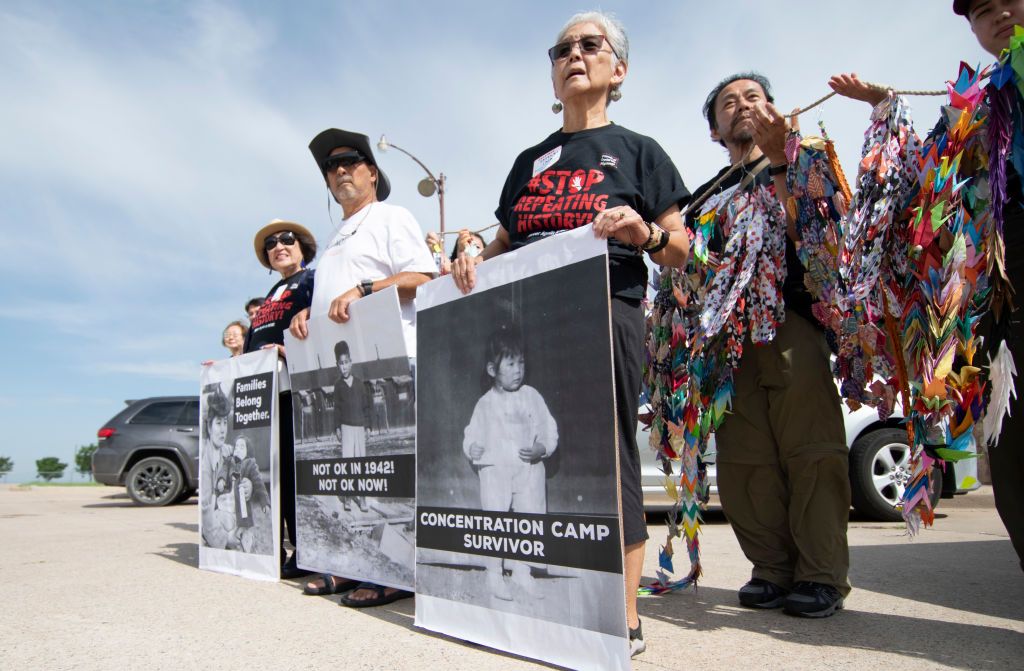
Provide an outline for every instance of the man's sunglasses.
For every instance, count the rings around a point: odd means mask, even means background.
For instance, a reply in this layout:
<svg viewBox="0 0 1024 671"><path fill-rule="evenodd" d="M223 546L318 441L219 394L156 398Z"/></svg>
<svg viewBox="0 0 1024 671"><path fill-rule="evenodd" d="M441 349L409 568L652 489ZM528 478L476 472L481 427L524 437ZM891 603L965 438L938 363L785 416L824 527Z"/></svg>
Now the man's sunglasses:
<svg viewBox="0 0 1024 671"><path fill-rule="evenodd" d="M340 166L347 169L367 159L361 152L353 150L332 155L326 158L323 163L323 168L325 173L334 171Z"/></svg>
<svg viewBox="0 0 1024 671"><path fill-rule="evenodd" d="M579 44L581 53L585 55L594 55L601 51L603 46L607 39L604 35L585 35L577 39L561 42L550 48L547 52L552 63L567 58L571 53L574 45ZM610 51L618 58L618 55L609 43Z"/></svg>
<svg viewBox="0 0 1024 671"><path fill-rule="evenodd" d="M285 246L289 246L294 245L297 241L296 235L290 231L283 231L281 233L267 236L264 241L264 249L268 252L275 248L279 242Z"/></svg>

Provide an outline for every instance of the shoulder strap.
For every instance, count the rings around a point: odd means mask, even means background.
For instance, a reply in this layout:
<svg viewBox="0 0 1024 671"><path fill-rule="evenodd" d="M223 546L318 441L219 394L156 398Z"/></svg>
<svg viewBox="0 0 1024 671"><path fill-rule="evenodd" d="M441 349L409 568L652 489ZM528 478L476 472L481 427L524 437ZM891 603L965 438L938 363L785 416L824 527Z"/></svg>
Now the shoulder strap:
<svg viewBox="0 0 1024 671"><path fill-rule="evenodd" d="M761 171L765 169L769 164L769 160L767 156L763 156L751 169L744 177L739 186L739 190L745 190Z"/></svg>
<svg viewBox="0 0 1024 671"><path fill-rule="evenodd" d="M703 193L688 204L682 212L684 219L697 209L706 200L715 193L722 182L743 165L742 161L735 164L717 178ZM739 186L740 191L745 189L756 176L760 172L769 164L768 158L764 155L744 177Z"/></svg>

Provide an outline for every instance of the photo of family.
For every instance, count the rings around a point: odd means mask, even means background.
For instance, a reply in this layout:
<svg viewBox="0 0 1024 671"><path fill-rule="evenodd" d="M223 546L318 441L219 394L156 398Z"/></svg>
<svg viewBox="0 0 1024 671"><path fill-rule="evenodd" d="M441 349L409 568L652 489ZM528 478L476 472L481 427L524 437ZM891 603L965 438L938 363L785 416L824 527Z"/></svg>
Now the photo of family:
<svg viewBox="0 0 1024 671"><path fill-rule="evenodd" d="M268 555L270 542L269 493L250 445L251 440L240 434L233 441L229 439L230 400L224 392L220 383L213 383L203 397L205 418L203 438L210 445L201 462L201 483L212 483L208 491L201 491L200 504L204 511L203 542L210 547ZM208 489L201 484L201 490Z"/></svg>
<svg viewBox="0 0 1024 671"><path fill-rule="evenodd" d="M203 371L200 401L200 446L199 471L200 553L212 569L243 573L265 563L274 564L278 520L275 486L276 468L276 437L275 380L276 352L262 351L205 366ZM259 556L260 560L246 561L236 555Z"/></svg>

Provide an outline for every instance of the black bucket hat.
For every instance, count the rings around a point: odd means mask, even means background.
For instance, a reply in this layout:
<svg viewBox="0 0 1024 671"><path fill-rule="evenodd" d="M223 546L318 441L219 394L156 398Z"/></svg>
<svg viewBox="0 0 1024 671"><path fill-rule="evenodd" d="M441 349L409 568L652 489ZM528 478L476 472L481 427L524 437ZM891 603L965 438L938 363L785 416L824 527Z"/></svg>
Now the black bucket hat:
<svg viewBox="0 0 1024 671"><path fill-rule="evenodd" d="M309 148L317 165L321 172L326 177L324 163L334 149L344 146L357 150L366 157L368 161L377 168L376 196L379 201L385 201L390 193L390 182L376 161L367 135L333 128L329 128L321 132L313 138L309 144Z"/></svg>

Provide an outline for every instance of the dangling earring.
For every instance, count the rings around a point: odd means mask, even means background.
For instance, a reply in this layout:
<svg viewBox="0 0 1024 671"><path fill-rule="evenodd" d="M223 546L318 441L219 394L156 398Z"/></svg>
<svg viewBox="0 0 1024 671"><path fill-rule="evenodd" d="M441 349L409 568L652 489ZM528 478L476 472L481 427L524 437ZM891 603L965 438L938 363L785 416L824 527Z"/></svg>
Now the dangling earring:
<svg viewBox="0 0 1024 671"><path fill-rule="evenodd" d="M563 109L563 105L560 101L556 100L551 106L551 111L555 114L561 113Z"/></svg>
<svg viewBox="0 0 1024 671"><path fill-rule="evenodd" d="M621 90L618 87L610 91L609 96L610 101L617 101L621 100L622 96Z"/></svg>

